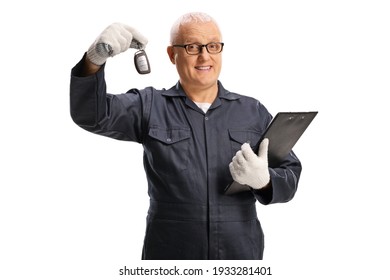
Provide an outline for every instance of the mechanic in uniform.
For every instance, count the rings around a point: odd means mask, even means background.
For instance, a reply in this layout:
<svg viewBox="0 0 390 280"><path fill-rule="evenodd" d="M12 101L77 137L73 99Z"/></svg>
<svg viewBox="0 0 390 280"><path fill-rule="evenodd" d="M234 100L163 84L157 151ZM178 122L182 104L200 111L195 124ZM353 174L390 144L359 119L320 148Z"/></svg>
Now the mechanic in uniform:
<svg viewBox="0 0 390 280"><path fill-rule="evenodd" d="M70 99L72 120L78 125L88 131L120 140L133 141L143 145L144 151L144 166L147 177L150 206L148 212L142 259L263 259L264 236L256 211L256 200L263 204L287 202L292 199L296 191L301 169L301 163L292 151L279 166L269 166L267 157L268 139L260 140L272 117L263 104L256 99L226 90L218 79L221 70L224 45L219 27L213 18L203 13L189 13L180 17L172 27L170 44L167 48L168 57L177 70L179 81L169 89L156 89L150 86L143 89L132 89L122 94L107 94L104 73L106 60L131 48L145 47L148 41L138 30L121 23L115 23L107 27L98 37L71 72ZM249 186L249 190L230 195L225 194L224 189L233 181ZM108 47L109 52L100 51L102 45ZM134 175L129 170L129 186ZM131 188L141 188L145 186L133 184ZM102 170L97 171L101 175L105 168L102 163Z"/></svg>

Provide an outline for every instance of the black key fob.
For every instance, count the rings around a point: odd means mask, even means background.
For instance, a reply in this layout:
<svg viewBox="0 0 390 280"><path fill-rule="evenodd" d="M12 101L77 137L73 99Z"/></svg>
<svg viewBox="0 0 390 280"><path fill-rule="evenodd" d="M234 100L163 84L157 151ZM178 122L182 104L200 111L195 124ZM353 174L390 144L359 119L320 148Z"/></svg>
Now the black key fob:
<svg viewBox="0 0 390 280"><path fill-rule="evenodd" d="M139 74L147 74L151 72L150 67L149 61L145 51L144 50L140 50L136 52L134 56L134 61L136 69L137 70Z"/></svg>

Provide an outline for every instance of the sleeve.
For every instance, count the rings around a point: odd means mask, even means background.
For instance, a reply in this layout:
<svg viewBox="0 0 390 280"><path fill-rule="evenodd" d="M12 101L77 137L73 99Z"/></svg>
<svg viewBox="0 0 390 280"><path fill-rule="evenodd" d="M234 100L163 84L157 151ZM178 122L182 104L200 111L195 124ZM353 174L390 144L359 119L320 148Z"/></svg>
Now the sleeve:
<svg viewBox="0 0 390 280"><path fill-rule="evenodd" d="M301 163L294 153L295 152L291 151L287 158L277 167L269 168L270 174L270 182L269 186L259 190L252 190L257 200L261 203L265 205L269 204L287 202L291 200L294 196L297 190L299 178L301 173L302 167Z"/></svg>
<svg viewBox="0 0 390 280"><path fill-rule="evenodd" d="M106 93L106 84L104 76L104 64L96 74L85 77L81 76L82 69L85 57L71 70L70 95L70 113L73 120L77 125L86 130L98 134L120 140L133 141L141 143L143 136L143 118L145 105L146 101L142 99L142 91L133 89L124 94L115 95Z"/></svg>

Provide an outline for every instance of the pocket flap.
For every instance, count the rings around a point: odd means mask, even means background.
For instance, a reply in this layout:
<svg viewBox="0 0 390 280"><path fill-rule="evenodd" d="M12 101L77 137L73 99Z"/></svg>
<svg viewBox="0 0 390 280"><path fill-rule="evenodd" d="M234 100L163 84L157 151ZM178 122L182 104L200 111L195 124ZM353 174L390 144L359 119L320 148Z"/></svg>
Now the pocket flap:
<svg viewBox="0 0 390 280"><path fill-rule="evenodd" d="M229 134L231 139L241 144L248 143L252 146L256 145L260 140L262 136L262 133L254 130L241 130L229 129Z"/></svg>
<svg viewBox="0 0 390 280"><path fill-rule="evenodd" d="M150 128L148 135L153 138L168 145L176 143L186 139L190 138L190 129L188 128L167 129L163 128Z"/></svg>

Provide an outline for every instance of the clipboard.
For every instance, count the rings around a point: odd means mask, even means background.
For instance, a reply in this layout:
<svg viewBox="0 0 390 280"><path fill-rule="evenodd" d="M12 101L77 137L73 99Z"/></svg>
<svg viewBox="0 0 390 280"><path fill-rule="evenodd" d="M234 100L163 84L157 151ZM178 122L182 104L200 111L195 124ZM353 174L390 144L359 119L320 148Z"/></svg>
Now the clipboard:
<svg viewBox="0 0 390 280"><path fill-rule="evenodd" d="M267 138L269 139L268 158L269 167L276 167L286 158L296 143L319 112L317 111L313 111L309 112L279 112L273 119L267 128L261 139ZM228 195L243 191L247 191L251 189L249 186L240 184L234 181L226 187L224 191Z"/></svg>

